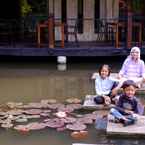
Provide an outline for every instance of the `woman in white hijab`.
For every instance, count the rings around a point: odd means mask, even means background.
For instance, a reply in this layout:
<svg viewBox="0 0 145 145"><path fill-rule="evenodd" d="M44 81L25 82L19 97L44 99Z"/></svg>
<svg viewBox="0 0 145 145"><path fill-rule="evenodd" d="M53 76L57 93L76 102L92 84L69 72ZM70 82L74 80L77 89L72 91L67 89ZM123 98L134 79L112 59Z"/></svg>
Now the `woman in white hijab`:
<svg viewBox="0 0 145 145"><path fill-rule="evenodd" d="M131 52L130 50L130 55L126 58L118 75L119 83L117 87L115 89L114 87L113 94L115 95L117 90L121 87L124 81L129 80L133 80L138 86L139 88L144 81L145 83L145 66L144 61L140 59L140 48L138 47L132 47Z"/></svg>

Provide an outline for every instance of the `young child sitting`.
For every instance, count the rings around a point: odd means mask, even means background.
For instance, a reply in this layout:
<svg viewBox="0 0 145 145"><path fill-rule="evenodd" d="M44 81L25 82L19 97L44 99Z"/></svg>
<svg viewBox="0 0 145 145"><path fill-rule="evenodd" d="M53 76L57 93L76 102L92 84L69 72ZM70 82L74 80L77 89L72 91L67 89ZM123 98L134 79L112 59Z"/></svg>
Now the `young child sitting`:
<svg viewBox="0 0 145 145"><path fill-rule="evenodd" d="M111 102L111 90L116 86L116 82L109 77L110 75L111 70L109 66L110 65L103 64L105 65L102 65L99 69L99 76L96 77L95 82L96 97L94 99L95 103L98 104L104 104L109 105Z"/></svg>
<svg viewBox="0 0 145 145"><path fill-rule="evenodd" d="M130 125L135 123L136 119L134 116L134 114L141 114L139 107L141 103L138 100L135 96L135 91L136 93L137 86L135 82L131 80L128 80L124 82L122 86L123 90L123 92L120 96L117 104L116 107L112 108L111 108L110 112L119 122L123 123L124 126Z"/></svg>

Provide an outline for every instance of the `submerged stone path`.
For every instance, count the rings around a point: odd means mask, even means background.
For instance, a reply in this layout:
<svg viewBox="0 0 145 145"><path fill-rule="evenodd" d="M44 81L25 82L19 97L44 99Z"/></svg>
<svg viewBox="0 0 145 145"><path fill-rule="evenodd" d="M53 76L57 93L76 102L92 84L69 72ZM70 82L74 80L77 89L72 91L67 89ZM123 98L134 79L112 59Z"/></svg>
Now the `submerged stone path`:
<svg viewBox="0 0 145 145"><path fill-rule="evenodd" d="M145 116L142 116L138 115L137 118L137 122L135 124L127 126L124 127L121 123L114 123L112 120L112 115L109 114L108 117L107 126L107 130L106 130L108 135L118 135L131 136L129 135L134 136L139 135L139 136L143 135L144 137L145 133Z"/></svg>
<svg viewBox="0 0 145 145"><path fill-rule="evenodd" d="M25 104L21 102L9 102L4 105L1 105L0 110L0 127L8 129L9 128L16 130L20 132L28 132L32 130L38 130L46 128L52 128L58 130L56 131L70 130L71 132L76 131L83 131L87 130L88 124L93 124L96 118L96 112L93 111L90 113L81 114L81 111L78 110L82 109L82 107L81 100L74 98L75 99L68 99L64 102L66 103L60 103L55 100L52 99L48 100L42 100L39 102L32 102ZM87 132L83 132L83 134L81 135L83 135ZM34 122L33 118L34 119L36 120Z"/></svg>
<svg viewBox="0 0 145 145"><path fill-rule="evenodd" d="M83 103L83 108L86 109L91 110L89 109L103 110L108 110L115 105L111 104L109 105L97 104L95 103L94 100L95 95L86 95Z"/></svg>
<svg viewBox="0 0 145 145"><path fill-rule="evenodd" d="M32 130L39 130L49 128L56 129L56 131L60 131L69 130L72 137L76 139L81 138L87 137L88 133L88 126L91 125L96 126L96 130L101 128L99 122L102 124L104 121L105 128L102 129L106 130L106 124L107 126L107 134L111 135L118 134L122 135L126 134L131 135L137 135L135 134L145 135L145 116L138 116L139 118L136 124L131 126L124 127L120 124L116 124L106 119L105 119L109 111L105 110L84 110L82 103L74 103L72 99L71 102L73 102L68 104L64 103L59 103L56 101L42 100L39 102L33 102L25 104L21 102L9 102L5 105L1 105L0 110L0 126L1 128L12 129L16 130L21 133L26 133L31 131ZM74 102L79 102L79 101L75 99ZM104 120L100 119L104 118Z"/></svg>

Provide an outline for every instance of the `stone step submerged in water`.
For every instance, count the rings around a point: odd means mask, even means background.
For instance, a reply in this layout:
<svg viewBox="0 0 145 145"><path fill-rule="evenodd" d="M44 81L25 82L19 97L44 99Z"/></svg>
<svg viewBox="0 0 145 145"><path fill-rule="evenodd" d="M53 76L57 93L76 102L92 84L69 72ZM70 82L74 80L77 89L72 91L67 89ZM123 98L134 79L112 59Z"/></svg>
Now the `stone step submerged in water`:
<svg viewBox="0 0 145 145"><path fill-rule="evenodd" d="M82 143L74 143L71 145L115 145L113 144L109 144L107 143L108 144L104 143L106 144L102 143L94 144Z"/></svg>
<svg viewBox="0 0 145 145"><path fill-rule="evenodd" d="M94 100L95 95L86 95L85 98L83 105L83 108L86 109L91 109L104 110L108 110L115 105L111 104L109 105L97 104L95 103Z"/></svg>
<svg viewBox="0 0 145 145"><path fill-rule="evenodd" d="M137 118L137 122L136 120L135 124L127 126L124 127L123 124L119 123L116 123L112 121L112 115L109 114L108 116L107 125L107 130L106 130L108 135L116 135L131 136L144 136L145 134L145 116L138 115L136 116Z"/></svg>
<svg viewBox="0 0 145 145"><path fill-rule="evenodd" d="M22 132L28 132L32 130L38 130L46 128L53 128L57 130L58 131L62 131L67 129L71 131L75 130L80 131L84 130L89 126L87 125L93 124L96 117L93 113L84 112L80 114L82 112L76 113L82 108L82 104L74 102L66 104L66 102L64 103L54 103L54 102L50 104L49 100L42 100L39 102L29 102L25 104L24 103L14 102L9 102L2 106L1 105L0 118L0 127L8 129L10 128ZM27 106L29 107L24 107Z"/></svg>

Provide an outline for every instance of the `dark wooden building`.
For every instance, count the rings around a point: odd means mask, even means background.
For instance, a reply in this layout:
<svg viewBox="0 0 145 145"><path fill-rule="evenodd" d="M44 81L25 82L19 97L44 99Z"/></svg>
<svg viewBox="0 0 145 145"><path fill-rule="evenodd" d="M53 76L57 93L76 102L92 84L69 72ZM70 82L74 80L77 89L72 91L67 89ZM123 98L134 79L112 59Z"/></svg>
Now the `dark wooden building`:
<svg viewBox="0 0 145 145"><path fill-rule="evenodd" d="M60 55L75 56L88 56L123 55L127 54L130 48L135 45L141 47L144 52L144 44L145 38L144 33L145 29L145 4L144 0L40 0L36 0L35 2L30 0L26 0L27 4L31 7L31 11L23 15L21 10L22 8L22 0L15 0L11 1L5 0L0 6L0 55L4 55L45 56L56 56Z"/></svg>

